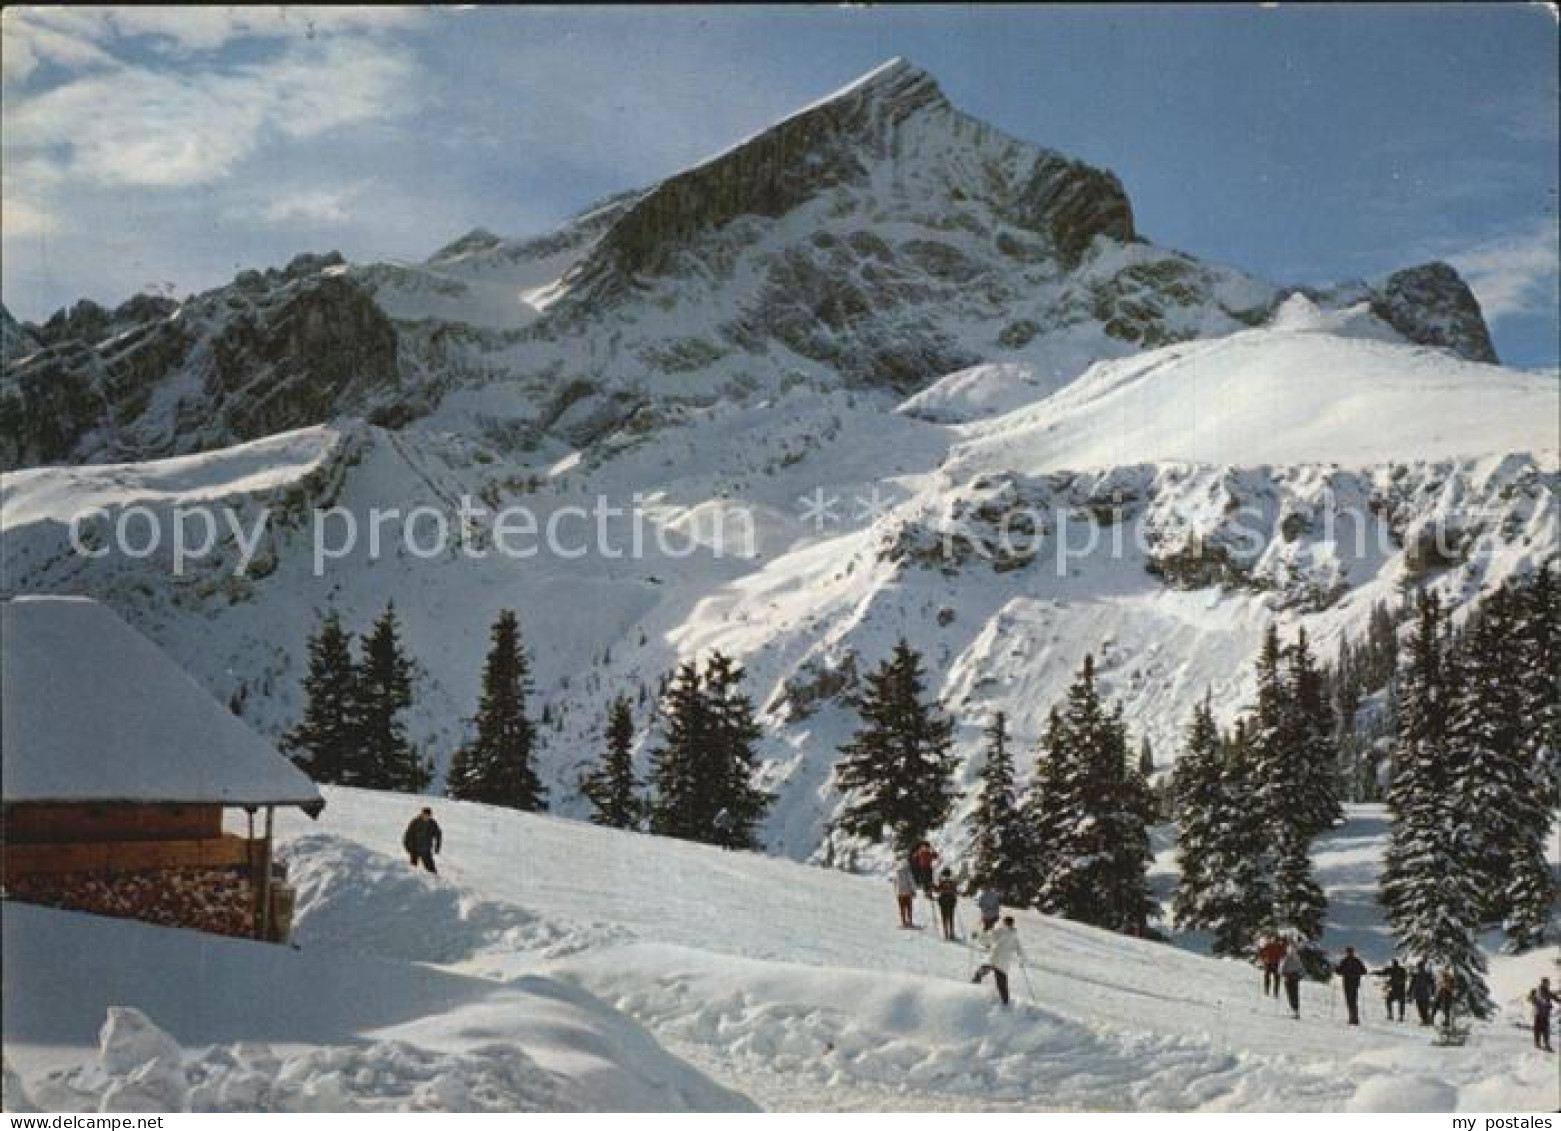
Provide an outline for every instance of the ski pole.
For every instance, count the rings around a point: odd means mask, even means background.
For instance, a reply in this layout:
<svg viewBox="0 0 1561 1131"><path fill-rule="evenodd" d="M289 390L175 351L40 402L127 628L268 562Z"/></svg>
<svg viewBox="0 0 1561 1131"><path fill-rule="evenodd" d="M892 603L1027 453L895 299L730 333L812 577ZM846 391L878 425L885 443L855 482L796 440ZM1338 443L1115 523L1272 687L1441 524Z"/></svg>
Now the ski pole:
<svg viewBox="0 0 1561 1131"><path fill-rule="evenodd" d="M1019 967L1025 982L1028 994L1033 1004L1039 1004L1037 999L1030 979L1028 973L1027 964L1021 960Z"/></svg>

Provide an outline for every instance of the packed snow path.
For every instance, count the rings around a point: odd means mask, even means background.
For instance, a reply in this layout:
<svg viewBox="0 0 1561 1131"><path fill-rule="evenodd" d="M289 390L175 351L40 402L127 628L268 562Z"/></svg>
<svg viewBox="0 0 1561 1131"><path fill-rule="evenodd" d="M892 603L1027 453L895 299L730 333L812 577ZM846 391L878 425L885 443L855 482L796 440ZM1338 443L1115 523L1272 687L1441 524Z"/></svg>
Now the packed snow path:
<svg viewBox="0 0 1561 1131"><path fill-rule="evenodd" d="M1534 1052L1511 1016L1477 1030L1465 1049L1436 1049L1420 1026L1387 1024L1369 988L1360 1030L1349 1030L1328 986L1305 985L1299 1023L1261 996L1256 969L1024 912L1018 916L1030 968L1014 977L1015 1007L1001 1010L990 986L970 986L971 950L937 938L930 904L917 906L927 931L900 931L888 882L757 856L448 801L434 803L447 837L439 878L412 870L398 851L401 830L421 799L333 788L323 820L284 819L281 852L299 889L298 952L202 939L256 996L276 998L251 1018L214 1005L209 983L191 994L186 964L158 960L156 947L120 948L98 934L153 929L36 910L8 918L7 1054L35 1095L105 1094L101 1068L63 1077L57 1067L83 1055L108 1006L136 1006L187 1046L221 1045L191 1056L190 1078L228 1080L241 1038L281 1042L290 1056L268 1095L286 1105L646 1104L696 1108L754 1103L770 1108L1413 1109L1541 1110L1554 1103L1555 1062ZM1319 868L1344 928L1329 945L1355 942L1375 966L1388 955L1370 895L1384 825L1379 811L1364 809L1320 845ZM54 991L11 993L18 966L74 989L52 1023L38 1021ZM1497 1000L1508 1002L1551 956L1496 960ZM336 1018L285 1004L338 981L359 1005ZM355 1070L387 1082L369 1096L332 1090ZM61 947L58 931L67 919L84 945ZM367 1038L380 1054L344 1051ZM499 1058L495 1043L525 1055Z"/></svg>

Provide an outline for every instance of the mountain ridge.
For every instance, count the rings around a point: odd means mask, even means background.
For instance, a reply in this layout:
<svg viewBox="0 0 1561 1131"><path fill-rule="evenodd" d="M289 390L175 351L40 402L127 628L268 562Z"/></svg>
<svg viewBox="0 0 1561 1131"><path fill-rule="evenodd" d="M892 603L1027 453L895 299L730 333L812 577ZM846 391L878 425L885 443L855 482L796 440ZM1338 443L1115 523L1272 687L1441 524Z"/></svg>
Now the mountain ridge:
<svg viewBox="0 0 1561 1131"><path fill-rule="evenodd" d="M742 387L808 379L906 395L970 364L1043 362L1052 381L1070 379L1095 360L1261 324L1287 290L1146 242L1136 230L1131 201L1115 175L1006 134L953 108L931 76L900 58L656 185L607 197L545 235L513 241L476 228L415 264L346 264L336 254L298 256L282 270L243 271L230 283L177 303L163 296L135 296L111 311L83 301L36 326L7 321L0 398L0 466L111 461L202 451L352 414L397 427L430 417L525 446L595 443L626 423L635 406L716 400ZM1398 272L1377 288L1355 283L1311 292L1325 306L1369 301L1406 339L1488 362L1496 357L1476 301L1452 268L1430 265Z"/></svg>

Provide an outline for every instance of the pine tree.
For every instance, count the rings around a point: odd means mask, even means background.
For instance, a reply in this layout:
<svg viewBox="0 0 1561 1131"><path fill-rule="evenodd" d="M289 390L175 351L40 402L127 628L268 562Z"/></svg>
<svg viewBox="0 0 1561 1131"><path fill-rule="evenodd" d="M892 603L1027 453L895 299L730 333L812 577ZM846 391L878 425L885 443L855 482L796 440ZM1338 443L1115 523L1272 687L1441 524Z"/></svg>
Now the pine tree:
<svg viewBox="0 0 1561 1131"><path fill-rule="evenodd" d="M1110 880L1108 920L1124 930L1141 935L1158 912L1148 887L1148 870L1154 859L1148 830L1155 817L1154 797L1148 780L1139 770L1130 750L1121 702L1112 714L1111 732L1116 749L1108 765L1105 786L1107 841L1110 853Z"/></svg>
<svg viewBox="0 0 1561 1131"><path fill-rule="evenodd" d="M712 727L709 708L696 664L691 662L680 665L662 697L661 709L663 730L662 744L651 754L651 778L653 793L650 809L650 828L657 834L695 840L709 833L713 811L707 812L701 802L702 783L699 779L703 752L708 746Z"/></svg>
<svg viewBox="0 0 1561 1131"><path fill-rule="evenodd" d="M1270 932L1298 943L1314 943L1322 936L1327 906L1326 896L1314 877L1310 849L1310 840L1297 827L1291 826L1281 830L1273 879L1273 902L1271 915L1267 926Z"/></svg>
<svg viewBox="0 0 1561 1131"><path fill-rule="evenodd" d="M630 702L626 697L618 696L609 707L605 731L605 751L600 765L581 782L581 791L595 809L590 820L599 825L623 829L638 828L642 810L632 759L634 728Z"/></svg>
<svg viewBox="0 0 1561 1131"><path fill-rule="evenodd" d="M838 824L845 832L878 844L888 835L898 850L905 851L945 821L953 805L952 723L943 717L936 704L923 703L924 685L920 656L902 637L890 657L866 677L866 690L857 703L862 722L854 737L843 747L836 768L836 784L848 796Z"/></svg>
<svg viewBox="0 0 1561 1131"><path fill-rule="evenodd" d="M1484 979L1485 962L1476 939L1480 901L1474 855L1465 820L1453 804L1454 772L1447 731L1450 690L1442 609L1434 593L1420 593L1415 630L1405 651L1398 679L1399 706L1395 772L1387 800L1393 819L1378 892L1393 927L1401 951L1452 972L1462 1002L1476 1017L1488 1016L1492 1007Z"/></svg>
<svg viewBox="0 0 1561 1131"><path fill-rule="evenodd" d="M522 644L518 620L513 610L502 610L490 632L491 645L483 671L474 740L456 752L446 779L449 796L527 811L546 810L546 792L535 771L536 728L527 714L526 700L529 689L529 667Z"/></svg>
<svg viewBox="0 0 1561 1131"><path fill-rule="evenodd" d="M1211 863L1218 858L1228 810L1223 788L1223 755L1220 737L1212 711L1211 693L1207 692L1204 698L1195 708L1187 729L1182 752L1171 774L1171 798L1178 829L1178 882L1171 911L1179 928L1186 930L1213 926L1208 914L1207 896L1217 879L1211 872Z"/></svg>
<svg viewBox="0 0 1561 1131"><path fill-rule="evenodd" d="M1214 932L1212 947L1214 954L1245 957L1251 955L1258 934L1272 919L1273 900L1271 843L1257 783L1258 764L1245 725L1239 721L1225 745L1220 783L1225 815L1206 867L1210 881L1204 904L1205 921Z"/></svg>
<svg viewBox="0 0 1561 1131"><path fill-rule="evenodd" d="M757 848L757 830L772 797L754 784L757 757L756 744L761 734L750 699L742 690L743 672L719 651L713 655L702 674L692 662L680 666L663 699L663 743L652 755L653 799L650 808L651 827L656 833L737 848Z"/></svg>
<svg viewBox="0 0 1561 1131"><path fill-rule="evenodd" d="M1466 825L1476 886L1482 895L1482 922L1503 926L1514 949L1524 949L1540 941L1548 923L1555 889L1546 860L1548 830L1554 815L1542 779L1540 744L1534 741L1535 717L1546 705L1527 701L1524 675L1529 668L1532 627L1527 622L1523 590L1510 583L1490 594L1449 653L1449 705L1447 731L1454 808Z"/></svg>
<svg viewBox="0 0 1561 1131"><path fill-rule="evenodd" d="M1116 929L1142 929L1151 911L1146 879L1149 856L1147 826L1148 792L1141 778L1128 765L1128 746L1120 715L1106 712L1098 696L1092 657L1087 656L1068 694L1057 728L1049 733L1046 774L1035 802L1040 824L1048 836L1039 903L1042 908L1075 920Z"/></svg>
<svg viewBox="0 0 1561 1131"><path fill-rule="evenodd" d="M1250 782L1264 827L1270 830L1282 828L1300 817L1294 806L1294 795L1298 784L1292 756L1288 693L1283 666L1283 653L1277 628L1271 623L1266 631L1256 664L1257 699L1245 732L1252 770Z"/></svg>
<svg viewBox="0 0 1561 1131"><path fill-rule="evenodd" d="M1527 732L1522 742L1532 783L1525 796L1532 846L1524 855L1543 854L1555 823L1561 819L1561 590L1556 563L1541 564L1527 584L1518 587L1519 629L1519 691ZM1505 900L1509 917L1506 929L1516 948L1540 944L1557 897L1557 885L1549 869L1536 870L1530 861L1510 876Z"/></svg>
<svg viewBox="0 0 1561 1131"><path fill-rule="evenodd" d="M303 686L307 702L303 719L287 734L286 741L295 762L318 783L344 784L358 749L357 676L352 654L352 638L343 628L339 614L333 610L324 615L308 643L309 663Z"/></svg>
<svg viewBox="0 0 1561 1131"><path fill-rule="evenodd" d="M1310 838L1332 827L1343 816L1335 785L1340 754L1334 737L1336 727L1324 678L1311 651L1304 628L1286 651L1286 671L1287 708L1284 715L1285 762L1291 775L1295 812L1291 818L1304 838Z"/></svg>
<svg viewBox="0 0 1561 1131"><path fill-rule="evenodd" d="M1040 906L1042 889L1056 862L1059 833L1058 823L1062 813L1061 772L1064 765L1064 727L1061 709L1054 706L1049 713L1047 726L1038 749L1034 769L1020 806L1025 836L1030 848L1021 870L1020 882L1023 890L1030 893L1022 906Z"/></svg>
<svg viewBox="0 0 1561 1131"><path fill-rule="evenodd" d="M1006 715L998 711L985 733L986 749L977 804L970 817L972 866L971 880L976 887L996 892L1005 904L1027 906L1034 895L1027 872L1032 849L1027 827L1018 805L1014 784L1013 758L1008 748Z"/></svg>
<svg viewBox="0 0 1561 1131"><path fill-rule="evenodd" d="M430 767L417 754L407 736L401 715L412 703L412 665L403 652L393 603L389 603L364 640L357 676L358 747L343 776L343 783L367 788L407 792L420 792L430 781Z"/></svg>

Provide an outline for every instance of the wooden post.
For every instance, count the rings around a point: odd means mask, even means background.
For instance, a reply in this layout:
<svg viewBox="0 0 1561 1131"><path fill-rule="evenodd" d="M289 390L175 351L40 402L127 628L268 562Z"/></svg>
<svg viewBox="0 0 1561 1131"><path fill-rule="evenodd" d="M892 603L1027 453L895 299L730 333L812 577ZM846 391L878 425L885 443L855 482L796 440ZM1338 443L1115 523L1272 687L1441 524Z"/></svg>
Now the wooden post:
<svg viewBox="0 0 1561 1131"><path fill-rule="evenodd" d="M265 844L261 890L261 931L260 938L264 941L270 941L271 912L270 903L272 863L272 846L274 822L274 806L268 804L265 808L264 836Z"/></svg>
<svg viewBox="0 0 1561 1131"><path fill-rule="evenodd" d="M258 939L262 938L262 908L259 896L259 888L256 884L257 863L254 854L255 837L254 821L255 811L253 807L245 807L247 821L246 850L252 891L256 892L256 904L252 919L254 936Z"/></svg>

